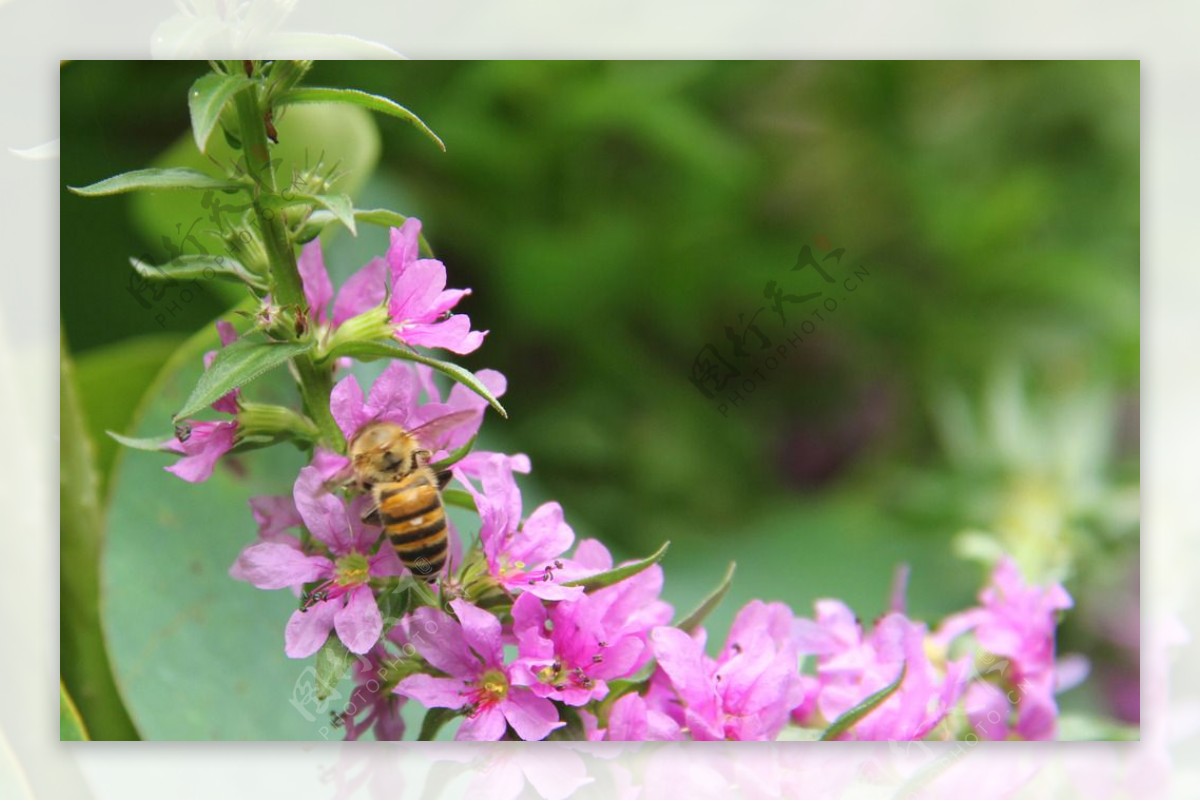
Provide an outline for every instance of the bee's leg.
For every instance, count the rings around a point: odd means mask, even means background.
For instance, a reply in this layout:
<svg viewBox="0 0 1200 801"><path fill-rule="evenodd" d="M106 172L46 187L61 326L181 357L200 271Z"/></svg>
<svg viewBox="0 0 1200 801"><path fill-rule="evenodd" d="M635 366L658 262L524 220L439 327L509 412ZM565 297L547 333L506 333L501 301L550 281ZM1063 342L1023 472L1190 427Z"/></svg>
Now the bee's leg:
<svg viewBox="0 0 1200 801"><path fill-rule="evenodd" d="M428 465L432 455L430 451L424 449L414 450L412 458L413 460L413 468L416 469Z"/></svg>
<svg viewBox="0 0 1200 801"><path fill-rule="evenodd" d="M450 470L442 470L437 473L438 489L443 491L452 478L452 474Z"/></svg>

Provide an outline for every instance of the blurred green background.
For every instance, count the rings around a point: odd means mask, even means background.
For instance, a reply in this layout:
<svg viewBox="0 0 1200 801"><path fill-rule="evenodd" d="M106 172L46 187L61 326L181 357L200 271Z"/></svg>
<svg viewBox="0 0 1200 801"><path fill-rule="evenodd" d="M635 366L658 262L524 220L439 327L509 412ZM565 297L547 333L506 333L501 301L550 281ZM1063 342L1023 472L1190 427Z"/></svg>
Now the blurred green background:
<svg viewBox="0 0 1200 801"><path fill-rule="evenodd" d="M930 622L970 604L997 552L1013 552L1035 580L1063 579L1076 599L1059 644L1092 660L1090 680L1063 697L1064 708L1137 721L1138 676L1139 70L1137 62L646 62L318 62L307 83L383 93L414 110L447 142L444 154L404 123L326 107L292 108L279 122L285 167L338 162L359 208L384 206L419 217L454 286L475 290L459 307L491 335L463 364L508 375L510 420L486 424L487 446L530 454L534 467L525 502L559 499L578 535L599 537L621 556L645 555L669 538L666 597L683 613L714 585L731 559L739 564L731 594L710 624L716 643L738 607L752 597L784 601L805 615L816 597L842 597L867 621L885 610L895 565L911 564L909 612ZM70 62L61 72L61 310L83 427L89 431L97 485L93 524L73 536L64 516L64 587L97 583L113 675L142 737L313 737L314 726L282 697L263 702L254 687L292 681L305 667L282 658L281 629L293 599L235 584L223 573L255 531L245 507L216 512L223 498L287 490L301 458L296 452L244 459L200 489L164 474L162 456L118 452L103 430L146 435L167 431L170 412L198 371L203 344L184 341L243 297L227 288L131 292L129 256L164 262L174 252L217 247L198 196L80 199L65 190L134 168L183 163L220 170L197 153L188 128L186 91L205 63ZM89 704L104 705L96 645L85 625L98 611L86 590L77 601L84 625L63 620L64 677L87 723ZM325 255L337 282L387 246L384 230L328 233ZM756 384L733 403L740 376L709 398L691 381L705 345ZM259 714L187 720L170 704L186 686L191 708L270 706ZM795 299L822 290L821 299L783 305L784 324L766 295L771 283ZM739 357L726 334L754 320L770 348L751 332ZM804 246L826 260L829 285L814 268L793 269ZM65 558L74 546L101 559L98 576ZM804 338L773 366L764 358L798 332ZM286 386L253 385L251 398L287 392Z"/></svg>

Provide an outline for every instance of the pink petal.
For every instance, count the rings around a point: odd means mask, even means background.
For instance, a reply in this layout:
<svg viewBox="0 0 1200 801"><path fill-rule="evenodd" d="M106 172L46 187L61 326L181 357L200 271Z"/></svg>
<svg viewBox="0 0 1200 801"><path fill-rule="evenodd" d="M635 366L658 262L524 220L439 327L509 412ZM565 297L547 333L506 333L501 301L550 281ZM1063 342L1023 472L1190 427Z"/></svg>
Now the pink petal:
<svg viewBox="0 0 1200 801"><path fill-rule="evenodd" d="M314 321L320 324L326 320L328 304L334 295L328 272L324 263L319 239L314 239L303 247L297 262L304 292Z"/></svg>
<svg viewBox="0 0 1200 801"><path fill-rule="evenodd" d="M338 293L333 309L332 325L337 327L347 320L382 304L386 297L387 263L383 258L374 258L349 278Z"/></svg>
<svg viewBox="0 0 1200 801"><path fill-rule="evenodd" d="M239 338L236 330L232 324L226 321L217 321L215 325L218 332L219 339L223 347L227 347Z"/></svg>
<svg viewBox="0 0 1200 801"><path fill-rule="evenodd" d="M515 601L511 609L513 634L521 645L521 656L544 656L547 652L542 650L542 645L547 642L542 634L547 615L544 605L534 596L522 593Z"/></svg>
<svg viewBox="0 0 1200 801"><path fill-rule="evenodd" d="M249 501L253 516L259 528L259 537L265 540L272 540L282 535L289 528L299 527L303 522L290 494L283 496L262 496L252 497Z"/></svg>
<svg viewBox="0 0 1200 801"><path fill-rule="evenodd" d="M236 416L239 410L238 401L240 394L240 389L234 389L211 404L211 408L222 413Z"/></svg>
<svg viewBox="0 0 1200 801"><path fill-rule="evenodd" d="M445 287L446 281L446 271L444 265L439 261L431 259L423 259L407 263L401 271L392 270L392 294L389 300L389 314L397 325L407 322L419 323L432 322L441 314L432 312L434 302Z"/></svg>
<svg viewBox="0 0 1200 801"><path fill-rule="evenodd" d="M408 697L427 707L436 707L456 709L464 705L464 683L458 679L434 677L426 674L414 674L400 681L395 688L395 692Z"/></svg>
<svg viewBox="0 0 1200 801"><path fill-rule="evenodd" d="M409 642L431 665L453 677L464 679L473 679L481 672L481 666L477 657L472 654L463 635L462 626L447 614L431 607L420 607L401 622L400 629Z"/></svg>
<svg viewBox="0 0 1200 801"><path fill-rule="evenodd" d="M495 666L503 663L501 629L500 621L493 615L461 599L455 599L450 605L461 624L465 641L487 666Z"/></svg>
<svg viewBox="0 0 1200 801"><path fill-rule="evenodd" d="M335 385L330 396L330 408L332 415L346 438L350 439L367 420L368 416L364 409L365 404L362 389L354 375L349 375Z"/></svg>
<svg viewBox="0 0 1200 801"><path fill-rule="evenodd" d="M553 703L546 699L537 697L527 689L517 688L510 688L509 695L499 706L508 722L523 741L538 741L543 739L555 729L566 724L559 721L557 711Z"/></svg>
<svg viewBox="0 0 1200 801"><path fill-rule="evenodd" d="M1091 669L1090 659L1081 654L1067 654L1058 659L1055 665L1055 693L1062 693L1082 684L1089 674Z"/></svg>
<svg viewBox="0 0 1200 801"><path fill-rule="evenodd" d="M487 463L498 458L504 461L510 471L526 474L530 473L531 467L529 457L524 454L509 455L485 451L473 451L454 465L453 470L456 478L462 483L467 484L467 478L480 479Z"/></svg>
<svg viewBox="0 0 1200 801"><path fill-rule="evenodd" d="M463 722L456 735L456 740L471 741L495 741L504 736L506 729L505 717L498 707L494 706L480 710L474 717L468 716Z"/></svg>
<svg viewBox="0 0 1200 801"><path fill-rule="evenodd" d="M989 682L978 681L972 683L966 691L964 706L972 731L981 740L1005 740L1009 732L1008 723L1010 707L1003 691Z"/></svg>
<svg viewBox="0 0 1200 801"><path fill-rule="evenodd" d="M1033 688L1025 689L1019 703L1018 714L1017 732L1023 739L1033 741L1051 740L1055 738L1057 727L1058 709L1052 693L1052 686L1039 686L1035 682ZM1044 684L1052 685L1052 680Z"/></svg>
<svg viewBox="0 0 1200 801"><path fill-rule="evenodd" d="M647 739L648 721L648 712L644 698L632 692L623 696L614 703L610 709L607 739L611 741L642 741Z"/></svg>
<svg viewBox="0 0 1200 801"><path fill-rule="evenodd" d="M602 650L603 660L588 673L595 678L610 680L624 678L631 674L640 663L645 646L639 638L631 636L626 636Z"/></svg>
<svg viewBox="0 0 1200 801"><path fill-rule="evenodd" d="M319 446L315 450L310 466L316 470L322 481L329 481L346 468L350 463L348 458Z"/></svg>
<svg viewBox="0 0 1200 801"><path fill-rule="evenodd" d="M515 591L520 591L522 595L527 594L548 601L562 601L577 600L585 595L585 588L578 586L570 587L554 582L537 581L530 585L527 579L525 583L515 584L509 588Z"/></svg>
<svg viewBox="0 0 1200 801"><path fill-rule="evenodd" d="M414 415L419 389L416 374L407 362L393 361L376 380L371 389L366 404L365 414L371 419L389 420L407 426Z"/></svg>
<svg viewBox="0 0 1200 801"><path fill-rule="evenodd" d="M444 290L437 295L431 302L428 307L428 314L434 316L435 318L444 314L455 306L464 297L472 293L470 289L460 289L458 290Z"/></svg>
<svg viewBox="0 0 1200 801"><path fill-rule="evenodd" d="M408 318L392 316L400 326L397 330L397 338L402 342L410 345L431 348L442 348L461 355L472 353L480 347L488 331L470 331L470 319L466 314L456 314L445 320L437 322L405 322Z"/></svg>
<svg viewBox="0 0 1200 801"><path fill-rule="evenodd" d="M422 225L420 220L410 216L400 228L391 228L389 234L390 243L387 255L387 261L393 274L403 271L407 265L417 260L419 253L419 239Z"/></svg>
<svg viewBox="0 0 1200 801"><path fill-rule="evenodd" d="M186 455L180 460L164 469L188 482L197 483L209 479L217 461L233 447L236 430L236 424L233 420L213 423L192 423L192 431L186 443L180 443L177 438L170 443L170 447Z"/></svg>
<svg viewBox="0 0 1200 801"><path fill-rule="evenodd" d="M406 569L402 564L393 548L389 547L380 547L374 556L370 557L369 564L371 577L396 576L404 575Z"/></svg>
<svg viewBox="0 0 1200 801"><path fill-rule="evenodd" d="M335 614L334 623L339 638L350 651L357 654L364 654L378 642L382 632L382 618L373 594L369 586L363 585L352 590L348 595L348 602Z"/></svg>
<svg viewBox="0 0 1200 801"><path fill-rule="evenodd" d="M348 552L352 545L349 533L349 518L345 505L339 497L325 489L320 470L310 465L301 469L294 486L293 496L297 509L307 528L312 535L326 544L338 555Z"/></svg>
<svg viewBox="0 0 1200 801"><path fill-rule="evenodd" d="M291 658L306 658L316 653L324 644L333 626L334 616L343 603L340 598L314 604L305 611L297 610L290 617L285 629L285 654Z"/></svg>
<svg viewBox="0 0 1200 801"><path fill-rule="evenodd" d="M654 653L662 669L670 679L681 699L690 712L712 725L717 719L719 709L717 696L705 666L702 646L684 631L671 627L659 627L651 632L650 639Z"/></svg>
<svg viewBox="0 0 1200 801"><path fill-rule="evenodd" d="M669 623L673 615L673 607L660 599L664 581L661 565L654 565L649 568L613 586L593 593L592 598L606 607L604 614L605 625L612 627L613 632L635 632L642 638L652 628ZM569 580L564 572L563 578Z"/></svg>
<svg viewBox="0 0 1200 801"><path fill-rule="evenodd" d="M594 573L604 572L613 568L613 563L611 555L605 546L596 539L585 539L579 543L574 553L573 560Z"/></svg>
<svg viewBox="0 0 1200 801"><path fill-rule="evenodd" d="M512 559L525 562L532 570L551 562L568 550L574 541L574 533L570 526L565 523L561 506L556 502L547 502L538 507L525 522L518 537L508 551Z"/></svg>
<svg viewBox="0 0 1200 801"><path fill-rule="evenodd" d="M297 586L332 575L333 564L324 557L306 555L296 548L286 544L271 542L261 542L243 550L234 565L239 577L261 589L278 589Z"/></svg>

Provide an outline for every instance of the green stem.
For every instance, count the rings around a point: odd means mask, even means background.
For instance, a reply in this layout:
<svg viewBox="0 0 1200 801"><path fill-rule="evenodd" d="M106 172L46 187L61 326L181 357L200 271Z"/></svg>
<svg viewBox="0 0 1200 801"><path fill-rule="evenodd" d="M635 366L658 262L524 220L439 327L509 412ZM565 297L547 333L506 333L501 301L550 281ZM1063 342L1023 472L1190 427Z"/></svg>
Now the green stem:
<svg viewBox="0 0 1200 801"><path fill-rule="evenodd" d="M253 85L236 95L236 106L247 171L254 182L253 203L269 265L273 303L282 307L293 306L307 310L307 305L293 247L281 215L264 202L263 197L278 196L265 128L264 113L258 102L257 85ZM319 428L323 443L338 452L344 451L344 438L330 411L329 400L333 385L331 367L318 367L307 354L293 360L299 380L300 390L307 412Z"/></svg>

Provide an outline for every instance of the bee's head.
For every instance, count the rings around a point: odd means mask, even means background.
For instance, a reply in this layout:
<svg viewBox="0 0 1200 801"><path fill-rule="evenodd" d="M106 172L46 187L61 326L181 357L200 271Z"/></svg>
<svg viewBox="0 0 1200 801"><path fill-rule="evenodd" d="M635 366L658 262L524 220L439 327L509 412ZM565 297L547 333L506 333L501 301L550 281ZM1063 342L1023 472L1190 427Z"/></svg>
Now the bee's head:
<svg viewBox="0 0 1200 801"><path fill-rule="evenodd" d="M363 426L350 441L348 448L348 454L359 476L391 476L411 469L412 454L415 448L411 437L402 426L388 422L373 422Z"/></svg>

